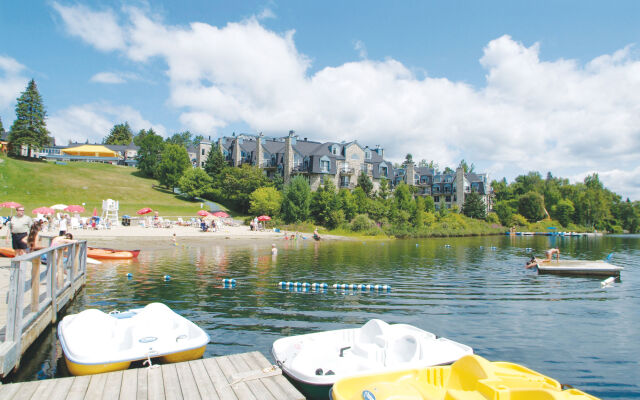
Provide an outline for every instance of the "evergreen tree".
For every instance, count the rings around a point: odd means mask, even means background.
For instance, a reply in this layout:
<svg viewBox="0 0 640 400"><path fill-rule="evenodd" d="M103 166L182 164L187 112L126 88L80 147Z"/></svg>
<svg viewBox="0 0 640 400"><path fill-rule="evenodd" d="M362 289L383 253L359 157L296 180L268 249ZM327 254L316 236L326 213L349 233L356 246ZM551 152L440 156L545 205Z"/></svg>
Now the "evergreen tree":
<svg viewBox="0 0 640 400"><path fill-rule="evenodd" d="M424 197L418 195L415 200L415 206L412 214L411 221L415 227L420 228L424 225L424 214L426 206Z"/></svg>
<svg viewBox="0 0 640 400"><path fill-rule="evenodd" d="M480 219L486 219L486 206L480 194L476 192L472 192L467 194L464 202L462 211L464 215L471 218Z"/></svg>
<svg viewBox="0 0 640 400"><path fill-rule="evenodd" d="M204 169L212 178L217 179L227 164L223 154L220 150L218 144L214 144L211 148L208 154L207 158L205 162Z"/></svg>
<svg viewBox="0 0 640 400"><path fill-rule="evenodd" d="M5 133L5 130L3 126L1 118L0 119L0 136Z"/></svg>
<svg viewBox="0 0 640 400"><path fill-rule="evenodd" d="M377 192L378 197L384 200L386 200L389 196L391 192L388 180L385 178L381 178L380 181L379 188Z"/></svg>
<svg viewBox="0 0 640 400"><path fill-rule="evenodd" d="M331 179L327 179L323 187L321 187L313 194L310 206L310 210L316 223L325 226L332 228L328 223L331 219L333 212L339 210L340 202L336 193L336 189Z"/></svg>
<svg viewBox="0 0 640 400"><path fill-rule="evenodd" d="M16 119L11 127L8 140L13 151L19 154L21 146L27 146L30 155L31 149L40 149L50 144L49 132L46 127L46 111L36 84L33 78L28 84L26 89L17 100L15 111L16 115Z"/></svg>
<svg viewBox="0 0 640 400"><path fill-rule="evenodd" d="M135 138L136 143L139 147L137 158L138 162L137 167L144 176L154 178L158 178L158 167L161 155L164 149L165 144L162 137L158 135L151 129L147 131L142 130Z"/></svg>
<svg viewBox="0 0 640 400"><path fill-rule="evenodd" d="M111 130L109 134L103 141L104 144L111 145L126 145L130 144L133 140L133 134L129 125L127 121L123 124L116 124Z"/></svg>
<svg viewBox="0 0 640 400"><path fill-rule="evenodd" d="M311 196L310 186L304 177L298 175L292 179L285 187L284 192L284 197L282 205L282 217L286 223L290 223L306 221L309 217Z"/></svg>
<svg viewBox="0 0 640 400"><path fill-rule="evenodd" d="M166 139L166 143L175 144L179 145L185 148L185 149L193 144L193 140L191 132L187 131L182 132L174 134L170 137Z"/></svg>
<svg viewBox="0 0 640 400"><path fill-rule="evenodd" d="M354 198L350 190L346 189L341 189L338 193L338 199L340 203L340 206L344 213L344 215L347 221L351 221L357 213L357 206Z"/></svg>
<svg viewBox="0 0 640 400"><path fill-rule="evenodd" d="M179 145L173 144L167 144L162 152L161 160L158 166L158 179L161 185L173 190L178 184L179 180L187 169L191 167L191 163L187 152L185 148Z"/></svg>
<svg viewBox="0 0 640 400"><path fill-rule="evenodd" d="M373 184L370 179L365 173L361 171L357 181L357 185L355 186L362 188L366 195L370 197L373 188Z"/></svg>

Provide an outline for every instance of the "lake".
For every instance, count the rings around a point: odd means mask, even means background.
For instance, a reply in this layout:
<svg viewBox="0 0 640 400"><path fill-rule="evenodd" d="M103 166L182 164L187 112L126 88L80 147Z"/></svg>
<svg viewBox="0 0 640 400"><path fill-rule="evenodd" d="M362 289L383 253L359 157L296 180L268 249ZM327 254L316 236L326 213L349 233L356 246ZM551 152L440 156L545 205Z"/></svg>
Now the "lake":
<svg viewBox="0 0 640 400"><path fill-rule="evenodd" d="M280 337L329 330L358 327L373 317L392 323L407 323L471 346L476 353L489 359L516 362L601 398L640 399L640 235L621 235L592 238L524 237L493 236L489 237L376 241L278 241L279 255L271 257L269 242L258 242L240 246L229 240L206 241L185 239L174 246L169 243L147 240L91 241L112 247L144 249L136 262L110 262L88 266L87 285L65 313L76 313L88 307L105 311L124 310L160 301L206 330L212 336L204 357L259 350L271 360L271 344ZM611 263L625 267L621 280L602 290L599 278L540 275L524 268L531 247L539 257L550 246L561 248L561 258L598 260L613 252ZM54 329L49 330L29 351L13 381L69 376ZM389 293L333 290L333 283L386 284L393 288ZM325 292L288 290L278 287L278 281L329 283L330 289ZM224 288L222 278L237 279L235 288ZM162 277L168 274L173 278L166 283Z"/></svg>

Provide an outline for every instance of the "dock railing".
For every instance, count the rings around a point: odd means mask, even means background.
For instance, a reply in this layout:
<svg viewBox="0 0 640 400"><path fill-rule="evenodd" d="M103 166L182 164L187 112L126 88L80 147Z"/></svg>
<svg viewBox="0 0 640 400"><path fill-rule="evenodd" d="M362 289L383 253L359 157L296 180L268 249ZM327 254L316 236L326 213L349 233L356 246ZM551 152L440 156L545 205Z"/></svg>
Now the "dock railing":
<svg viewBox="0 0 640 400"><path fill-rule="evenodd" d="M87 252L87 241L77 241L43 249L11 259L10 266L2 268L3 282L0 286L0 377L4 377L19 366L21 356L46 328L57 321L57 313L63 309L85 283Z"/></svg>

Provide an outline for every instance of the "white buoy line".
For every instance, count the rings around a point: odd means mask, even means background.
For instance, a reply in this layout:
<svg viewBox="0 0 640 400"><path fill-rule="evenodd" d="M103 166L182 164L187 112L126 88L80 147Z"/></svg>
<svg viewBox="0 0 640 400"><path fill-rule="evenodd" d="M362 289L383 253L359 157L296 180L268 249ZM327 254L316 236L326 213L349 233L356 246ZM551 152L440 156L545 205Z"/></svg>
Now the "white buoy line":
<svg viewBox="0 0 640 400"><path fill-rule="evenodd" d="M337 283L330 286L337 291L340 290L344 291L348 290L366 292L391 292L391 286L384 284L355 284ZM320 290L326 292L329 287L328 283L315 283L301 282L281 281L276 285L282 288L291 290L296 289L299 291L304 290L312 290L316 291Z"/></svg>

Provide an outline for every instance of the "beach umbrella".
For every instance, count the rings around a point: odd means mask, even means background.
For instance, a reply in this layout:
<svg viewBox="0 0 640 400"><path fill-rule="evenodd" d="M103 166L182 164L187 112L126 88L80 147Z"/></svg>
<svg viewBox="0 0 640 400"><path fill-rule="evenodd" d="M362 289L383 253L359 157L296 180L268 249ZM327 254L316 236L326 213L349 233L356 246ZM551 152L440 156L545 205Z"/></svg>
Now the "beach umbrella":
<svg viewBox="0 0 640 400"><path fill-rule="evenodd" d="M271 217L266 215L263 215L258 217L258 221L267 221L271 220Z"/></svg>
<svg viewBox="0 0 640 400"><path fill-rule="evenodd" d="M64 211L75 213L81 213L85 211L85 209L83 206L77 205L71 205L65 208L64 207Z"/></svg>
<svg viewBox="0 0 640 400"><path fill-rule="evenodd" d="M0 203L0 207L5 208L11 208L11 215L13 215L13 209L17 208L22 206L22 205L16 202L2 202L4 203Z"/></svg>
<svg viewBox="0 0 640 400"><path fill-rule="evenodd" d="M40 207L33 210L32 213L35 214L51 215L55 213L55 210L51 208L47 207Z"/></svg>
<svg viewBox="0 0 640 400"><path fill-rule="evenodd" d="M97 208L98 207L94 207L94 208L92 216L96 217L98 215Z"/></svg>
<svg viewBox="0 0 640 400"><path fill-rule="evenodd" d="M204 217L210 215L210 213L204 210L199 210L197 213L197 215Z"/></svg>
<svg viewBox="0 0 640 400"><path fill-rule="evenodd" d="M224 218L228 218L229 216L230 215L223 211L217 211L213 213L212 214L212 215L217 217Z"/></svg>
<svg viewBox="0 0 640 400"><path fill-rule="evenodd" d="M154 211L150 208L146 207L137 211L137 214L141 215L146 214L153 212Z"/></svg>
<svg viewBox="0 0 640 400"><path fill-rule="evenodd" d="M66 210L64 209L68 206L64 204L57 204L50 207L51 208L55 210Z"/></svg>

